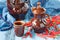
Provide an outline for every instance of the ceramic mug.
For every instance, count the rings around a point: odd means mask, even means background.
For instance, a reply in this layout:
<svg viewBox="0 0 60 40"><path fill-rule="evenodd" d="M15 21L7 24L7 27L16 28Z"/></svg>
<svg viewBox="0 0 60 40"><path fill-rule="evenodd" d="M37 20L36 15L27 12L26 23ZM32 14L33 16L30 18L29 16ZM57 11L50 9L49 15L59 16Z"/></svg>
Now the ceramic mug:
<svg viewBox="0 0 60 40"><path fill-rule="evenodd" d="M24 32L24 26L25 22L23 21L15 21L14 24L14 29L16 36L20 37L23 36Z"/></svg>

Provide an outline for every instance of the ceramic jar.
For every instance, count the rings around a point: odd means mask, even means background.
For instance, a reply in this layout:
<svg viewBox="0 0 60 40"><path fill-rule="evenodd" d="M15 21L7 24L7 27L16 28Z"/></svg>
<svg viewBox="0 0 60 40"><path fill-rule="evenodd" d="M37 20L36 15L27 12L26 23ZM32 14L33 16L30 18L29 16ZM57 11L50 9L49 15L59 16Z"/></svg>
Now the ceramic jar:
<svg viewBox="0 0 60 40"><path fill-rule="evenodd" d="M23 36L24 32L24 26L25 22L21 21L15 21L14 24L14 29L16 36L20 37Z"/></svg>
<svg viewBox="0 0 60 40"><path fill-rule="evenodd" d="M23 1L19 0L7 0L7 6L10 13L16 20L17 20L21 19L19 20L23 19L21 20L25 19L25 16L29 8L28 3L27 2L23 2L24 0ZM21 17L21 15L22 15L22 16Z"/></svg>

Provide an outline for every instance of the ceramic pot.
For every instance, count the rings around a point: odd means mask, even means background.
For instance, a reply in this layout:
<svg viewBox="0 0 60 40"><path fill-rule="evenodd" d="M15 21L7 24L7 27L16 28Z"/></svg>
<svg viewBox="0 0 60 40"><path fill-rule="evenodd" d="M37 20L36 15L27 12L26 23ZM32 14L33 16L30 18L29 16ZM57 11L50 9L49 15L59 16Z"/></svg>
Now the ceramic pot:
<svg viewBox="0 0 60 40"><path fill-rule="evenodd" d="M7 6L10 13L10 14L17 20L21 19L19 20L23 19L21 20L25 19L25 14L26 16L27 11L29 8L28 3L24 2L23 2L20 0L7 0ZM20 18L22 14L22 16L24 17Z"/></svg>
<svg viewBox="0 0 60 40"><path fill-rule="evenodd" d="M25 22L21 21L15 21L14 24L14 28L16 36L20 37L23 36L24 32L24 26Z"/></svg>

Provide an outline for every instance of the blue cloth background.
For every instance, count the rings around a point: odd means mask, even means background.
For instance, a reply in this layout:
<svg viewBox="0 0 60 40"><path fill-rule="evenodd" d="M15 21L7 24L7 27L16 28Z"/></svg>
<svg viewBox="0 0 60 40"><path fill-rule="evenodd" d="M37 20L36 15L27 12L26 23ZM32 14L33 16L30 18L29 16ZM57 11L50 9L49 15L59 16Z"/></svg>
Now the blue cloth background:
<svg viewBox="0 0 60 40"><path fill-rule="evenodd" d="M6 0L0 0L0 40L14 40L14 32L11 27L13 27L13 26L9 26L13 24L14 21L16 20L9 13L7 8L7 3ZM42 0L30 0L30 4L29 5L31 8L32 6L36 6L36 4L39 1L41 2L41 5L42 7L46 8L46 13L48 13L49 15L51 15L51 16L60 15L60 0L44 0L42 1ZM29 21L33 16L32 12L31 12L31 9L27 12L27 15L25 16L25 21ZM3 31L1 32L1 30L8 29L10 28L12 29L8 31L5 31L4 32ZM54 40L60 40L60 38L58 36L57 39L54 39ZM7 38L7 36L9 37ZM51 40L51 39L48 39ZM3 37L1 38L1 37ZM11 38L9 39L9 38ZM9 35L9 36L8 35ZM37 37L36 37L37 38ZM20 40L20 39L19 39ZM39 40L39 39L38 40ZM53 40L53 39L52 40Z"/></svg>

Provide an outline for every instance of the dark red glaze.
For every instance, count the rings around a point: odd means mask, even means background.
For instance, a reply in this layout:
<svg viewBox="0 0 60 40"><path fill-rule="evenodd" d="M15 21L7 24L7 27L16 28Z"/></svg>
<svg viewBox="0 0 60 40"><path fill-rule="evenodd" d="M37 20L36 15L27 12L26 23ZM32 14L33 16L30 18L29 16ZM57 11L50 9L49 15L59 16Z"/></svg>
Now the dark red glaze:
<svg viewBox="0 0 60 40"><path fill-rule="evenodd" d="M13 0L15 1L11 0L7 0L7 6L10 13L16 20L20 20L25 18L20 18L21 16L18 15L23 15L23 17L26 17L24 15L26 15L28 9L29 8L25 7L27 3L23 2L20 2L20 0ZM28 6L28 5L27 4L27 6Z"/></svg>

